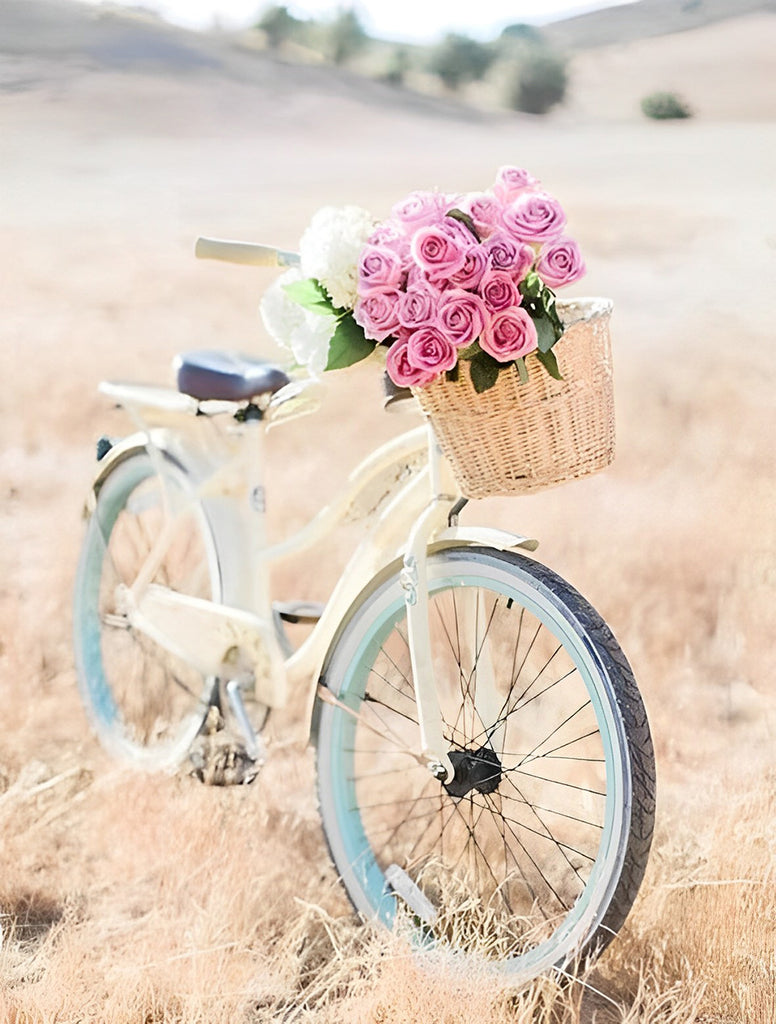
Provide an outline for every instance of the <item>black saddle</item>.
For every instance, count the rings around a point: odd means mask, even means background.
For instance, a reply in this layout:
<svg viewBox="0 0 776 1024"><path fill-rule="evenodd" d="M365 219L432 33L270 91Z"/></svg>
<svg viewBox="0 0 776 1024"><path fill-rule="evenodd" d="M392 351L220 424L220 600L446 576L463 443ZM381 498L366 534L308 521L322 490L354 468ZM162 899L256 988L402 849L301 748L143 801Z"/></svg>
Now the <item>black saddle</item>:
<svg viewBox="0 0 776 1024"><path fill-rule="evenodd" d="M214 350L199 350L180 354L174 360L178 391L199 400L244 401L274 393L291 381L282 369L266 360L231 352Z"/></svg>

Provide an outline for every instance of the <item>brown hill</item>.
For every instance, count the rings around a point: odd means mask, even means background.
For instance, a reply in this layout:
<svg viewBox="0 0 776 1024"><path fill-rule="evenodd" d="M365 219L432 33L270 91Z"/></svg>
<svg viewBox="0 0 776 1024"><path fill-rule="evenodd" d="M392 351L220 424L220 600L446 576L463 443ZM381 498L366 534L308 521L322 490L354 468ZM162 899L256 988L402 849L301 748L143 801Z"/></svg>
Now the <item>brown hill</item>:
<svg viewBox="0 0 776 1024"><path fill-rule="evenodd" d="M542 31L552 45L565 49L579 49L628 43L637 40L683 32L749 14L776 11L774 0L638 0L638 2L594 11L548 24Z"/></svg>
<svg viewBox="0 0 776 1024"><path fill-rule="evenodd" d="M253 104L274 117L303 103L323 108L335 96L364 107L480 121L484 114L453 98L396 88L346 69L280 60L268 52L246 46L244 35L193 32L171 25L143 10L89 6L70 0L4 0L0 9L0 91L24 91L44 82L85 81L86 72L163 76L171 81L225 79L254 93ZM591 13L547 26L549 41L570 51L570 85L567 102L555 116L562 118L641 119L639 101L650 92L664 90L679 92L699 117L728 120L761 120L776 117L776 92L771 88L776 64L776 5L773 0L743 0L734 6L723 0L686 1L642 0L636 4ZM491 84L475 90L469 98L487 108L497 105L497 87Z"/></svg>
<svg viewBox="0 0 776 1024"><path fill-rule="evenodd" d="M83 79L86 72L163 76L173 81L212 75L240 85L259 88L258 100L277 110L282 103L293 102L302 94L322 100L338 96L363 104L471 120L481 117L475 110L451 99L398 90L382 82L333 66L285 61L250 45L243 33L194 32L172 25L141 8L91 7L73 0L4 0L0 5L0 91L23 91L43 83Z"/></svg>
<svg viewBox="0 0 776 1024"><path fill-rule="evenodd" d="M570 64L571 81L565 115L610 119L640 118L640 99L655 91L674 91L685 100L694 114L705 119L751 121L770 120L776 117L776 91L773 86L776 69L776 12L760 12L660 37L643 38L574 52Z"/></svg>

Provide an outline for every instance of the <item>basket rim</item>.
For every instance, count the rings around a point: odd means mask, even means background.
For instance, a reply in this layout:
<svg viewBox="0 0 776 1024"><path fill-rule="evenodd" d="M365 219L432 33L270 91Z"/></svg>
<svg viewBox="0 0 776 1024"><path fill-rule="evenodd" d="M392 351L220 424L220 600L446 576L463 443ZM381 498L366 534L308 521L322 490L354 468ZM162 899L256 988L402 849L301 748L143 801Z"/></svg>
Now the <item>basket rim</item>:
<svg viewBox="0 0 776 1024"><path fill-rule="evenodd" d="M582 296L584 297L557 299L556 308L563 324L566 328L580 322L587 322L601 317L610 315L614 307L613 299L603 297L596 297Z"/></svg>

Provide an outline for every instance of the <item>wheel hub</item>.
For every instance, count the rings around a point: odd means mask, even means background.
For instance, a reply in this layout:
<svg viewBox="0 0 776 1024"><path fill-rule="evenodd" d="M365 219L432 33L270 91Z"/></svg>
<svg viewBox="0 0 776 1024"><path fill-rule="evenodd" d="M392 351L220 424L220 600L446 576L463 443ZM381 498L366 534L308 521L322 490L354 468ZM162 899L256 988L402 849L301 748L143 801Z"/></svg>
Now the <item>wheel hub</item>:
<svg viewBox="0 0 776 1024"><path fill-rule="evenodd" d="M502 767L499 757L491 747L484 746L477 749L461 749L450 751L449 757L454 769L454 776L451 781L442 785L448 794L455 798L462 798L474 789L483 794L493 793L498 787L502 776Z"/></svg>

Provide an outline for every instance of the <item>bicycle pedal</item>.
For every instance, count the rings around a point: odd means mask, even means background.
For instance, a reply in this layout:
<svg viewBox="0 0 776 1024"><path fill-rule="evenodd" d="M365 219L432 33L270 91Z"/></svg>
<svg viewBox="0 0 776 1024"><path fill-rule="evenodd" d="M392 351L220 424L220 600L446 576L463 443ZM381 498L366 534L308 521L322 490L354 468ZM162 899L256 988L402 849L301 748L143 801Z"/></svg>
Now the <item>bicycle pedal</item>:
<svg viewBox="0 0 776 1024"><path fill-rule="evenodd" d="M242 744L222 740L214 741L203 736L203 744L192 749L189 755L191 766L190 774L205 785L219 786L248 785L256 779L264 762L252 758Z"/></svg>

